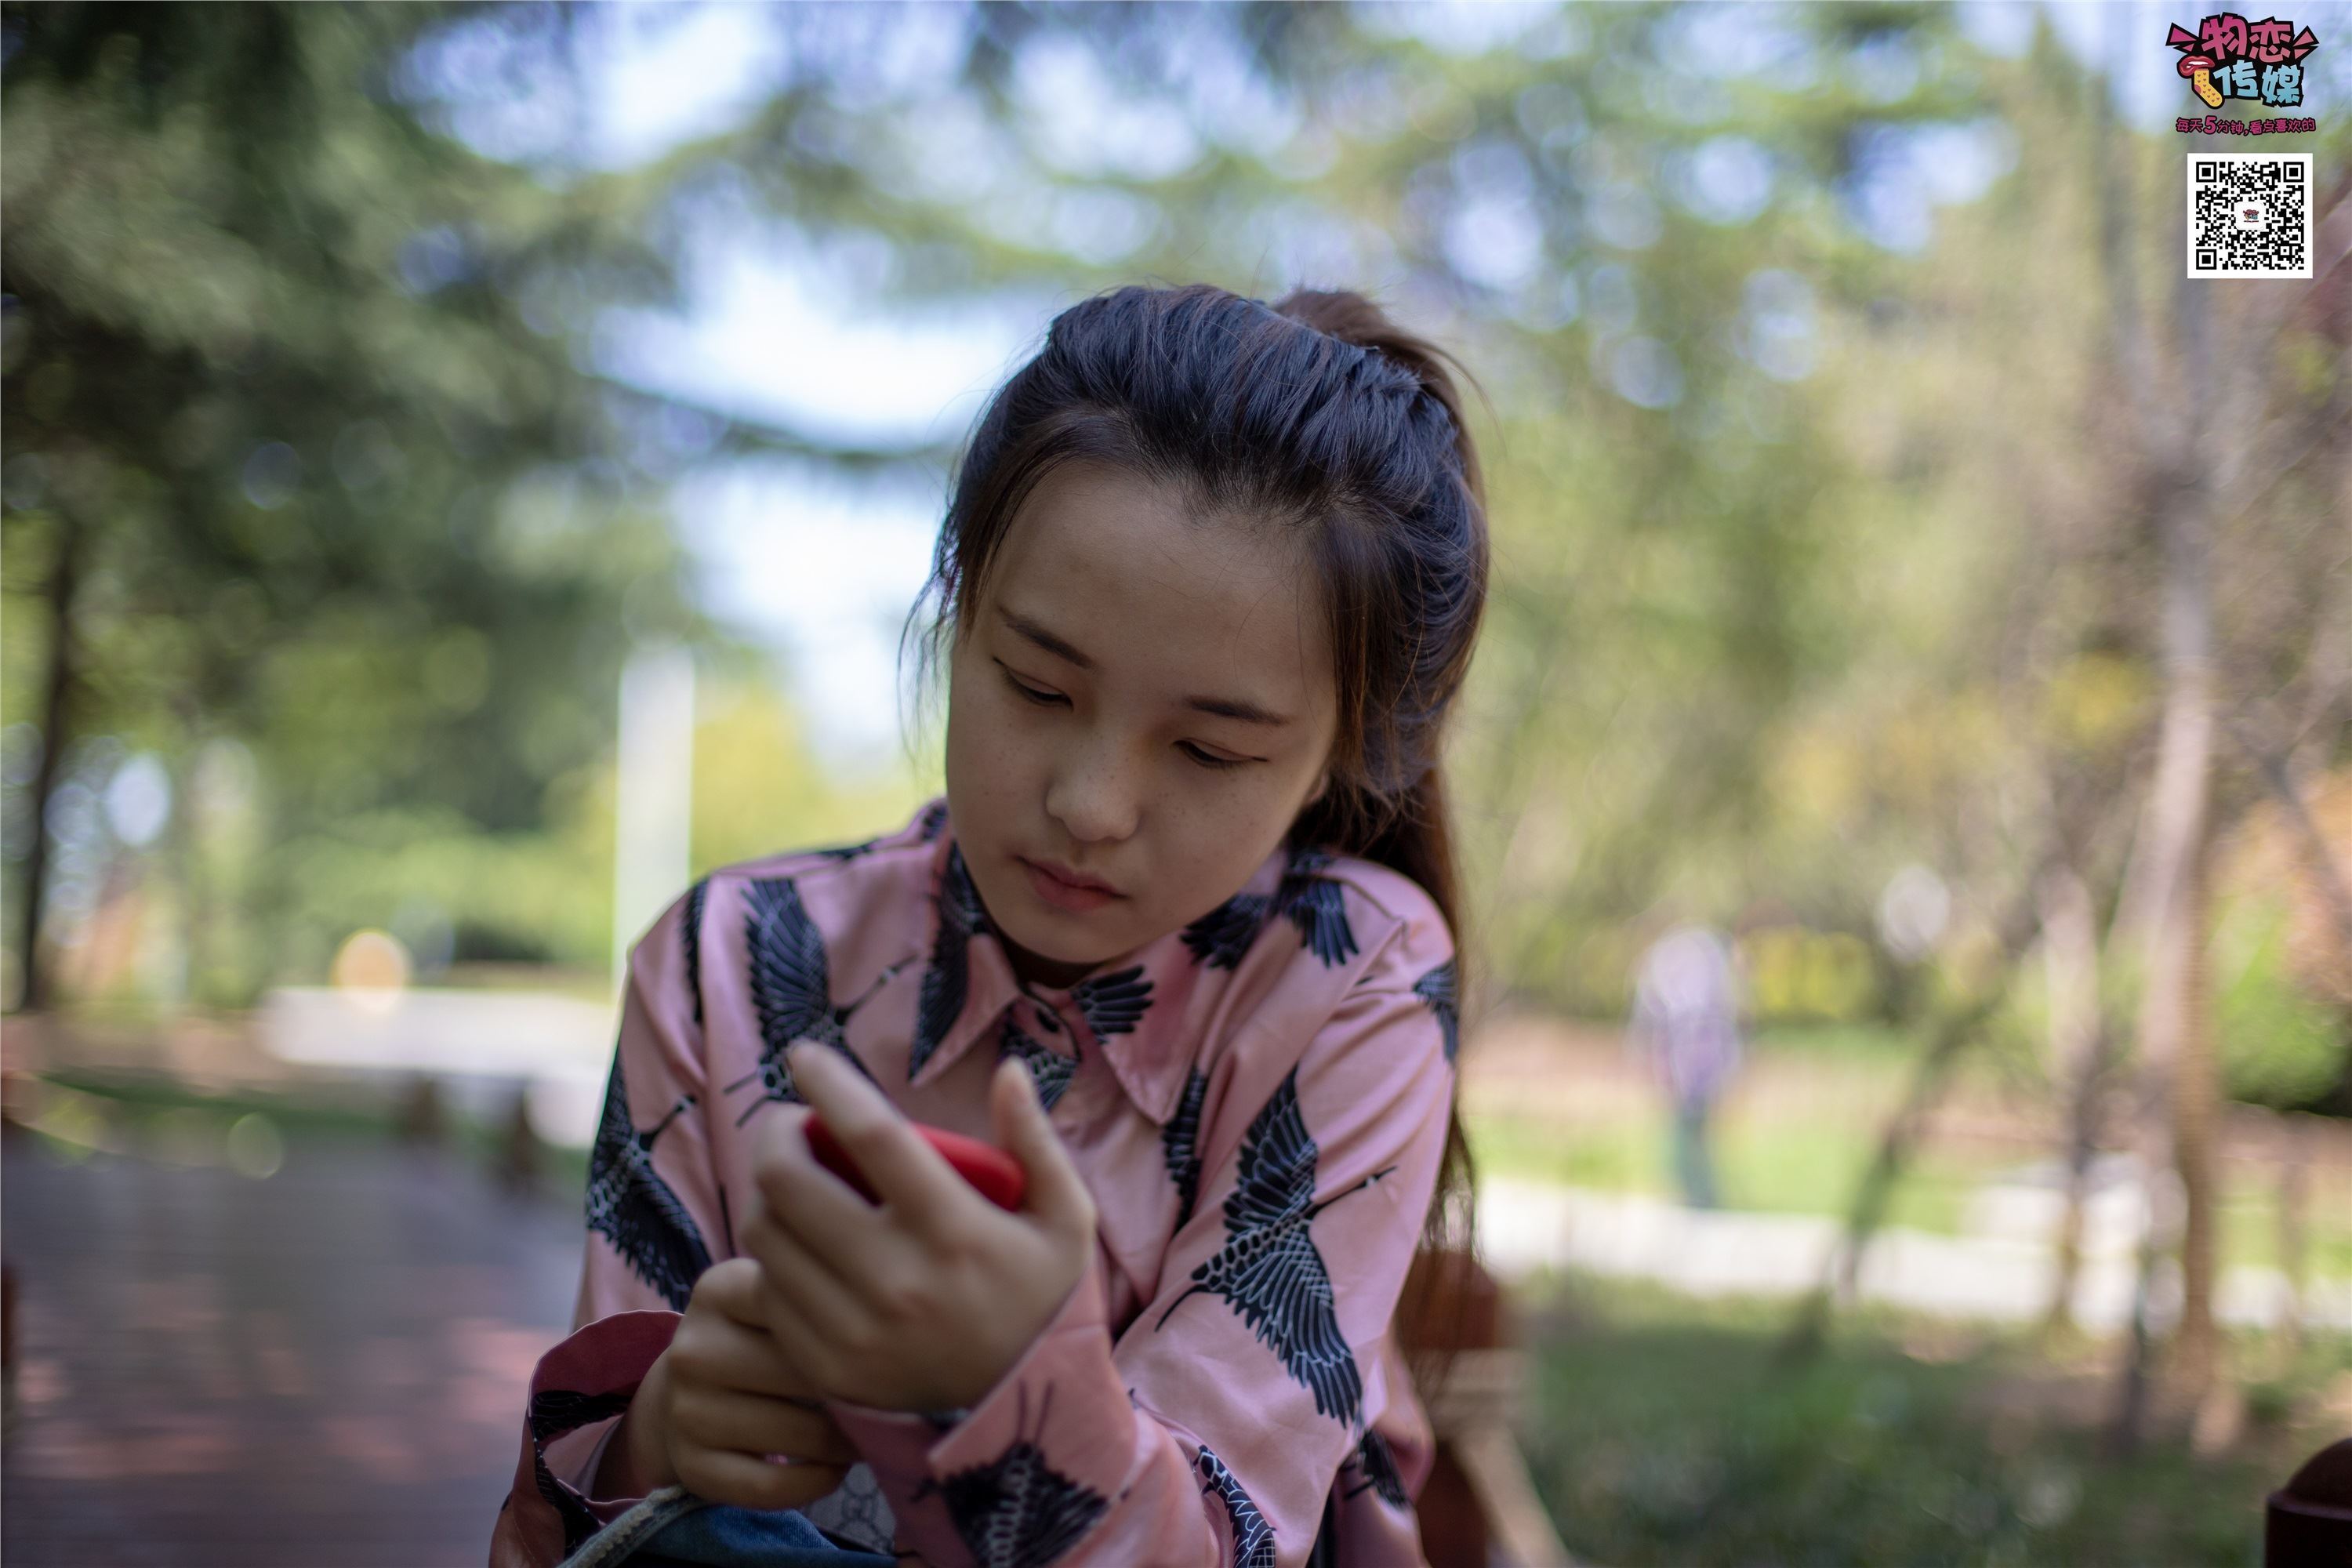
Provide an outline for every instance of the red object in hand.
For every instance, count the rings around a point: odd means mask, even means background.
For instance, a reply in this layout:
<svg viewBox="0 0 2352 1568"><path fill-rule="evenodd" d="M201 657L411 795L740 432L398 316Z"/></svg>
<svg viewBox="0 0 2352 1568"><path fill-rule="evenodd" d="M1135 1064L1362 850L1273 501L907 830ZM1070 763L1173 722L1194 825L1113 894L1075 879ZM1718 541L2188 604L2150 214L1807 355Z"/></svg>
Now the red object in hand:
<svg viewBox="0 0 2352 1568"><path fill-rule="evenodd" d="M908 1124L982 1194L1003 1209L1018 1211L1025 1192L1025 1171L1011 1154L994 1145L928 1124L911 1121ZM872 1203L880 1199L822 1117L812 1111L805 1123L810 1150L819 1163L845 1181Z"/></svg>

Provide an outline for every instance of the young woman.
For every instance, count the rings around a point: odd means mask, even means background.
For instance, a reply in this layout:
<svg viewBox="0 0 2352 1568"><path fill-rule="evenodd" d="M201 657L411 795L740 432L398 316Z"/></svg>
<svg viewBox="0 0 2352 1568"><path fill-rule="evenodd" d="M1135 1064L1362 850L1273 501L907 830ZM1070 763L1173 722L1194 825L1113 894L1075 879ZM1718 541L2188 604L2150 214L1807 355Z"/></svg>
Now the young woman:
<svg viewBox="0 0 2352 1568"><path fill-rule="evenodd" d="M588 1250L574 1329L534 1373L519 1470L491 1548L496 1568L579 1563L888 1561L949 1565L1419 1564L1413 1503L1433 1451L1406 1359L1422 1303L1404 1298L1414 1255L1467 1228L1467 1166L1455 1112L1457 883L1439 751L1483 616L1488 557L1478 463L1439 353L1355 293L1297 291L1275 306L1197 285L1121 289L1071 307L986 409L959 476L936 552L926 670L944 653L950 675L944 794L885 837L723 868L686 892L636 944L588 1198ZM1021 1209L994 1208L908 1128L909 1119L996 1142L1027 1170ZM819 1111L878 1194L874 1204L811 1157L803 1124Z"/></svg>

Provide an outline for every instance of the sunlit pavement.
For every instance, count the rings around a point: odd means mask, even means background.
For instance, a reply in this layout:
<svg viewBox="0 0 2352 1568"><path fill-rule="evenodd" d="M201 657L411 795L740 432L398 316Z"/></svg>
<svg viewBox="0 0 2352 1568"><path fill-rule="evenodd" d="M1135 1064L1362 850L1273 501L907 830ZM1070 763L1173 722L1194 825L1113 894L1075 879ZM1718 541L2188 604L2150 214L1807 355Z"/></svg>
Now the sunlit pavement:
<svg viewBox="0 0 2352 1568"><path fill-rule="evenodd" d="M186 1167L100 1152L71 1165L13 1127L5 1148L5 1249L22 1289L20 1417L6 1444L0 1553L10 1565L419 1568L484 1562L495 1513L513 1475L525 1383L537 1356L568 1327L581 1250L581 1219L561 1201L510 1197L449 1155L372 1143L293 1142L275 1175L257 1181L220 1165Z"/></svg>
<svg viewBox="0 0 2352 1568"><path fill-rule="evenodd" d="M1654 1280L1693 1296L1794 1295L1815 1288L1843 1226L1831 1216L1690 1209L1658 1198L1496 1178L1478 1184L1478 1219L1484 1252L1499 1277L1513 1280L1547 1268ZM2053 1287L2053 1252L2041 1241L2001 1236L1948 1236L1887 1226L1865 1251L1855 1285L1858 1298L1928 1313L2015 1321L2037 1321L2047 1310ZM2136 1270L2130 1252L2109 1250L2085 1258L2074 1294L2074 1321L2093 1332L2112 1332L2127 1323ZM2239 1326L2274 1325L2294 1299L2286 1279L2277 1269L2233 1266L2217 1280L2215 1310L2223 1321ZM2305 1325L2352 1331L2352 1279L2316 1279L2307 1282L2300 1307ZM2152 1293L2152 1313L2161 1322L2177 1310L2178 1287L2168 1276Z"/></svg>

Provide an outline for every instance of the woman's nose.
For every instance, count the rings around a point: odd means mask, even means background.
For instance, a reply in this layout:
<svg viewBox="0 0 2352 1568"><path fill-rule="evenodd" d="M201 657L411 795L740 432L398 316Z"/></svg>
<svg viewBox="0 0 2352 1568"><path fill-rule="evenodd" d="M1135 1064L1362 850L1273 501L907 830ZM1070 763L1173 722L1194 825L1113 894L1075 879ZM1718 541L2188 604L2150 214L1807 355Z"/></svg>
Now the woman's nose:
<svg viewBox="0 0 2352 1568"><path fill-rule="evenodd" d="M1117 742L1103 740L1078 743L1059 763L1049 789L1046 809L1076 842L1116 841L1132 832L1137 808L1133 763L1119 752Z"/></svg>

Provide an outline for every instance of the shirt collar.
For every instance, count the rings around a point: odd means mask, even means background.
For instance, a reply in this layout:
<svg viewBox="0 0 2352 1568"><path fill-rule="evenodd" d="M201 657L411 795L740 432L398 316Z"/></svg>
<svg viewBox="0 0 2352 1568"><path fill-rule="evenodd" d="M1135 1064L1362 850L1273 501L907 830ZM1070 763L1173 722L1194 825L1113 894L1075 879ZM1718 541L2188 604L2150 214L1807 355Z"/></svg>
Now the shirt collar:
<svg viewBox="0 0 2352 1568"><path fill-rule="evenodd" d="M1217 968L1203 961L1212 918L1160 936L1106 960L1071 987L1050 986L1020 979L971 881L941 795L925 806L920 816L940 824L931 847L929 889L933 918L925 991L942 984L960 961L964 976L964 1003L909 1079L917 1087L936 1079L980 1037L991 1035L1013 1003L1025 994L1034 1005L1052 1012L1071 1030L1081 1056L1098 1052L1131 1101L1156 1123L1165 1123L1173 1112L1194 1063L1191 1039L1204 1023L1221 984ZM1286 852L1277 847L1234 898L1270 899L1286 866Z"/></svg>

